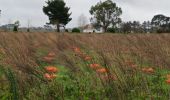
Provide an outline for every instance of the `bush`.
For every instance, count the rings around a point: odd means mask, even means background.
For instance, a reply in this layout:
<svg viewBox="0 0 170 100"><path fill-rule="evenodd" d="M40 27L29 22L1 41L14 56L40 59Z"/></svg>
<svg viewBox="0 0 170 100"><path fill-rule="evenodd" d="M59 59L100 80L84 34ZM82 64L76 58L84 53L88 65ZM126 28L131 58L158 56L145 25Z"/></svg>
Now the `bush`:
<svg viewBox="0 0 170 100"><path fill-rule="evenodd" d="M115 29L113 28L108 28L107 31L109 33L115 33Z"/></svg>
<svg viewBox="0 0 170 100"><path fill-rule="evenodd" d="M18 27L16 26L14 26L13 30L14 32L18 32Z"/></svg>
<svg viewBox="0 0 170 100"><path fill-rule="evenodd" d="M30 29L28 27L27 32L30 32Z"/></svg>
<svg viewBox="0 0 170 100"><path fill-rule="evenodd" d="M80 29L78 28L74 28L73 27L72 32L76 33L80 33Z"/></svg>

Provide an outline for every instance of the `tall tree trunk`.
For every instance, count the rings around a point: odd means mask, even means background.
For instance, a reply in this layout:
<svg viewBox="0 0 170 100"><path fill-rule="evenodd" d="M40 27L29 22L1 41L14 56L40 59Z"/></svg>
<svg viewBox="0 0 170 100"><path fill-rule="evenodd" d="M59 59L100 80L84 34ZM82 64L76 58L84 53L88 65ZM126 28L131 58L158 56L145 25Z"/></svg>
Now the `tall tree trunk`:
<svg viewBox="0 0 170 100"><path fill-rule="evenodd" d="M57 24L57 32L60 32L60 26L61 25Z"/></svg>

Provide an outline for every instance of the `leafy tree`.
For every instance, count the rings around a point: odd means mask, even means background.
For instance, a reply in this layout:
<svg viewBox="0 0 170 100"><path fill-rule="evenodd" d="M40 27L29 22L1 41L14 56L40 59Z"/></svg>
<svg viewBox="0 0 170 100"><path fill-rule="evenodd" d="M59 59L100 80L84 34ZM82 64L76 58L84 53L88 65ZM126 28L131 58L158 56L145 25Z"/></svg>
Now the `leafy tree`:
<svg viewBox="0 0 170 100"><path fill-rule="evenodd" d="M152 22L151 23L153 27L152 26L153 30L155 30L159 33L166 32L170 32L170 17L164 16L166 15L159 14L157 15L156 15L152 18Z"/></svg>
<svg viewBox="0 0 170 100"><path fill-rule="evenodd" d="M14 29L13 30L14 32L18 32L18 27L20 26L20 22L18 21L17 20L14 24Z"/></svg>
<svg viewBox="0 0 170 100"><path fill-rule="evenodd" d="M70 17L71 13L69 13L70 8L68 7L66 7L66 5L64 1L62 0L49 0L45 3L47 3L47 5L43 7L43 11L49 18L49 22L48 24L56 25L57 29L57 32L60 32L60 28L62 25L65 29L65 25L73 19L71 18Z"/></svg>
<svg viewBox="0 0 170 100"><path fill-rule="evenodd" d="M142 24L142 28L144 33L152 32L151 31L151 22L149 21L144 21Z"/></svg>
<svg viewBox="0 0 170 100"><path fill-rule="evenodd" d="M139 21L133 21L131 25L132 31L131 29L132 33L141 33L142 31L142 26Z"/></svg>
<svg viewBox="0 0 170 100"><path fill-rule="evenodd" d="M157 15L155 15L152 19L152 23L151 21L152 25L155 25L153 26L158 27L162 25L164 20L166 19L166 16L165 16L161 14Z"/></svg>
<svg viewBox="0 0 170 100"><path fill-rule="evenodd" d="M122 23L121 28L122 32L125 33L131 33L132 29L132 22L130 21L128 22L126 22Z"/></svg>
<svg viewBox="0 0 170 100"><path fill-rule="evenodd" d="M107 29L110 25L114 26L121 21L120 16L122 13L121 7L120 9L116 4L117 3L113 3L111 0L107 0L103 2L101 2L101 1L94 6L92 6L90 10L90 14L94 16L91 19L91 21L95 28L96 27L102 27L105 33L107 30Z"/></svg>

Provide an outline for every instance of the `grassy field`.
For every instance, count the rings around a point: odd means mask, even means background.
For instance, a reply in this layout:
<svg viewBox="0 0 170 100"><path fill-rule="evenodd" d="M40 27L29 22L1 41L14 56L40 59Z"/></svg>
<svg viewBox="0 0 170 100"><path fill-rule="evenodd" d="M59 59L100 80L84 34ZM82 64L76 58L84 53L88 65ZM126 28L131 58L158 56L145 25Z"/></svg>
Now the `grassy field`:
<svg viewBox="0 0 170 100"><path fill-rule="evenodd" d="M170 98L170 34L106 34L78 34L56 33L6 33L1 32L0 35L0 100L169 100Z"/></svg>

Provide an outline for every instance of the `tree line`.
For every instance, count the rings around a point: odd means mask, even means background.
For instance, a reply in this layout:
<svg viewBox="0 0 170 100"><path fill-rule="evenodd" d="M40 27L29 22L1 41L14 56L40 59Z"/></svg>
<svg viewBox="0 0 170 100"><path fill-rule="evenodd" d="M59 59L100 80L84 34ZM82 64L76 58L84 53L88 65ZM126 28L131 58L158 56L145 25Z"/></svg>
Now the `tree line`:
<svg viewBox="0 0 170 100"><path fill-rule="evenodd" d="M145 21L141 23L138 21L130 21L126 22L122 21L121 16L123 12L121 8L115 3L111 0L107 0L105 1L101 1L94 5L90 8L89 12L91 15L90 22L93 27L97 29L100 28L104 29L103 30L103 32L120 33L156 33L154 32L161 33L166 33L164 32L170 33L170 17L160 14L156 15L149 21ZM45 6L43 6L43 10L44 14L48 16L49 20L50 21L45 24L50 25L54 25L56 28L58 33L59 31L60 33L60 28L63 27L66 31L65 26L73 19L69 16L71 16L70 7L67 7L65 2L63 1L65 0L47 0ZM81 15L79 19L79 29L82 30L87 23L86 22L87 20L85 16ZM16 31L19 25L17 24L15 28ZM0 11L1 13L1 9Z"/></svg>
<svg viewBox="0 0 170 100"><path fill-rule="evenodd" d="M170 32L170 17L160 14L154 16L151 21L145 21L141 23L138 21L133 21L123 22L121 18L120 17L122 14L123 13L121 7L118 7L116 3L115 3L111 0L107 0L105 1L101 1L96 4L97 5L92 6L90 10L89 11L92 17L90 19L91 24L97 29L98 28L102 28L103 30L103 32L110 32L115 33L113 32L120 33L155 33L155 32L159 33ZM43 9L44 13L49 17L49 21L50 21L48 24L56 25L58 33L60 31L60 27L64 27L65 25L71 21L71 13L69 13L70 8L65 6L67 5L65 3L63 0L49 0L45 3L47 3L47 6L44 6ZM86 19L82 14L79 19L79 28L82 30L86 23Z"/></svg>

